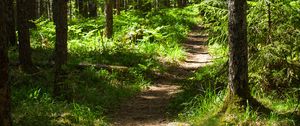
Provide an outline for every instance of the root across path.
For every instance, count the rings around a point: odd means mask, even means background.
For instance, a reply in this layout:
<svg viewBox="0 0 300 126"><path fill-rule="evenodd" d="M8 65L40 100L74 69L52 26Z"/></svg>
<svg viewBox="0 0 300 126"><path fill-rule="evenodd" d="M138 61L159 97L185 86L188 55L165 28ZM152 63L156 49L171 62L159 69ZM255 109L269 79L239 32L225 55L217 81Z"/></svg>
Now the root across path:
<svg viewBox="0 0 300 126"><path fill-rule="evenodd" d="M176 93L180 92L181 87L177 80L184 80L194 73L193 72L199 68L204 66L211 62L211 57L208 53L207 48L207 35L203 33L203 27L197 25L188 35L187 39L182 43L185 49L187 54L186 60L181 62L178 66L169 68L168 72L157 75L154 80L154 84L152 85L146 90L140 93L126 102L121 104L120 108L116 110L112 116L113 125L118 126L171 126L182 125L182 126L189 125L184 123L180 124L173 122L170 119L167 113L167 108L169 104L170 100Z"/></svg>

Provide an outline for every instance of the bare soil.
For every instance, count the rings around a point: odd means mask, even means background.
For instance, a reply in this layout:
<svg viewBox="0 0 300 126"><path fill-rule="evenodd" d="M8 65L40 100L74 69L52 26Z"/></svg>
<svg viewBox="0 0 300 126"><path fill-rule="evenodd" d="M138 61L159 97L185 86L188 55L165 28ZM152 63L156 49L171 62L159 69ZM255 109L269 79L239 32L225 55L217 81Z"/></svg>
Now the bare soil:
<svg viewBox="0 0 300 126"><path fill-rule="evenodd" d="M186 50L187 56L186 60L181 62L176 66L170 67L166 73L157 73L153 84L146 90L140 93L126 102L122 104L119 109L115 111L112 117L113 125L118 126L172 126L177 123L171 123L172 121L169 117L167 110L170 100L175 94L181 91L180 81L177 80L186 80L196 70L210 63L211 57L207 51L207 35L203 33L203 27L197 26L188 34L188 38L183 43L183 45Z"/></svg>

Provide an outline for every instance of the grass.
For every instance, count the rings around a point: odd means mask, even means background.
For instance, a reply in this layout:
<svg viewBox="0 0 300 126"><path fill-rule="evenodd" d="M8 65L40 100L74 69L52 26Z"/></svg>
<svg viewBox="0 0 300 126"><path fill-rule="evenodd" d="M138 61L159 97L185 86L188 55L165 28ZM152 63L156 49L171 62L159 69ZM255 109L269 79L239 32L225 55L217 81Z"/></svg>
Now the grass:
<svg viewBox="0 0 300 126"><path fill-rule="evenodd" d="M22 72L18 67L14 66L10 67L10 81L12 88L12 115L14 125L19 126L58 125L109 125L110 121L107 116L123 102L153 83L147 78L147 74L152 72L163 71L164 67L160 64L162 59L167 62L174 63L185 58L185 54L180 44L192 26L196 24L199 19L194 17L198 14L196 6L192 6L184 9L165 9L158 11L153 11L145 13L133 10L122 12L120 16L115 16L114 29L114 38L110 40L103 37L104 25L104 15L94 18L89 19L79 18L73 18L69 21L68 42L68 50L69 52L68 63L64 68L68 74L64 82L64 94L70 99L58 100L53 97L52 88L54 78L52 66L55 37L55 28L52 21L44 18L36 20L37 28L31 30L31 36L32 58L34 63L39 69L38 73L31 75ZM78 67L79 63L102 64L126 67L126 70L116 69L107 69L90 66L82 67ZM16 49L10 48L9 55L11 63L17 62L18 56ZM185 18L180 17L185 16Z"/></svg>
<svg viewBox="0 0 300 126"><path fill-rule="evenodd" d="M173 99L172 103L169 107L170 111L177 114L176 119L181 122L187 122L193 125L198 126L203 126L201 125L210 126L237 125L268 125L272 126L277 125L292 125L296 126L298 122L297 118L294 118L291 113L295 112L298 102L297 97L290 94L286 94L282 97L286 98L278 98L278 94L274 93L266 93L262 90L258 90L256 87L252 86L252 95L266 106L274 110L270 115L261 115L255 111L251 110L250 106L246 106L246 111L241 111L239 110L227 112L223 114L220 114L221 109L223 106L224 98L226 94L227 76L227 69L223 67L227 59L223 52L228 49L221 46L215 44L210 46L210 54L219 54L213 57L217 57L212 65L208 65L198 70L194 75L189 81L183 85L184 91L180 93ZM223 68L225 73L219 74Z"/></svg>
<svg viewBox="0 0 300 126"><path fill-rule="evenodd" d="M266 13L259 13L266 11L265 3L260 1L249 2L248 19L249 67L249 83L252 90L252 95L259 101L274 111L268 115L261 115L254 111L247 105L246 110L241 112L239 110L227 112L223 114L218 114L222 106L227 84L227 67L223 67L228 58L227 33L227 7L225 3L221 1L205 1L199 4L200 11L204 16L202 20L204 26L208 26L209 40L209 51L214 57L214 64L206 66L197 71L188 83L184 84L184 91L175 98L170 108L179 113L177 119L181 121L188 122L194 125L206 125L210 126L221 125L299 125L299 117L293 117L292 114L294 111L299 112L299 107L297 108L299 97L299 69L295 64L300 63L294 59L298 59L293 55L299 52L294 49L296 44L292 48L291 43L299 43L297 35L300 29L294 24L299 24L298 20L293 20L300 15L298 14L287 19L285 14L290 14L297 13L298 10L294 7L298 5L293 1L285 1L286 3L279 1L272 4L273 9L272 14L273 26L272 32L273 38L273 43L269 44L265 44L268 29L267 22L267 17ZM286 30L281 30L286 27L291 34L287 34Z"/></svg>
<svg viewBox="0 0 300 126"><path fill-rule="evenodd" d="M10 68L10 83L12 87L12 108L14 125L21 126L54 125L109 125L110 121L107 116L121 103L152 84L151 80L147 78L147 74L165 69L161 62L175 63L185 58L185 53L180 44L192 27L200 21L209 28L209 51L214 57L214 63L198 70L193 77L189 78L183 86L184 90L175 97L169 108L171 113L179 114L176 119L196 125L296 125L298 121L281 113L294 112L297 105L296 93L298 89L290 82L298 82L295 78L298 72L293 69L288 69L290 79L280 78L278 82L285 82L296 88L285 93L271 92L266 93L259 85L265 84L266 71L272 70L274 78L282 76L286 71L263 67L265 64L259 58L263 59L268 58L268 62L275 58L279 62L283 56L269 51L279 51L283 54L292 54L286 57L289 64L282 64L283 68L297 61L298 54L294 53L298 46L286 46L290 43L297 45L299 32L296 27L297 21L293 20L297 14L288 20L288 26L279 25L276 35L279 41L267 46L263 46L266 25L262 23L256 28L256 20L262 18L257 14L259 2L250 3L250 9L255 10L249 12L249 24L250 44L249 53L258 51L250 63L250 83L252 88L252 95L265 105L275 111L269 115L261 116L247 106L245 112L233 111L221 115L217 114L222 106L224 97L226 93L227 77L227 67L223 67L227 60L228 47L226 45L227 39L227 11L224 7L224 2L208 1L182 9L175 8L156 10L145 12L131 10L122 12L119 16L114 16L114 36L112 40L104 38L104 15L94 18L87 19L81 18L73 18L69 23L68 43L69 55L68 64L65 68L68 74L64 83L65 87L65 93L71 100L55 100L52 95L53 73L52 67L55 33L53 22L42 18L36 21L37 29L31 30L31 46L33 50L32 59L39 69L38 73L31 75L23 73L19 68L14 66ZM128 67L126 71L116 69L110 70L91 66L78 68L79 63L102 64ZM17 62L18 55L16 49L11 48L9 53L11 62ZM284 11L296 12L286 6L282 6ZM289 32L294 34L281 31L289 27ZM198 18L199 13L206 15L202 18ZM283 21L279 16L275 16L278 21ZM294 2L292 6L298 6ZM289 40L285 39L285 34Z"/></svg>

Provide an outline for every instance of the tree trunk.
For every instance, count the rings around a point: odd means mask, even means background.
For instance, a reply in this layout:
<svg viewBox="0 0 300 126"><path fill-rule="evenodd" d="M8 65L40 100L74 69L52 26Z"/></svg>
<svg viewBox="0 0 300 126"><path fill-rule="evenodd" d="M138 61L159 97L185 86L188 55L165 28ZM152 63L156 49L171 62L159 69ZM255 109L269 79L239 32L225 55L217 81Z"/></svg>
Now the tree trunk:
<svg viewBox="0 0 300 126"><path fill-rule="evenodd" d="M97 17L97 6L95 2L91 0L89 0L88 4L89 8L88 6L89 10L88 8L89 12L89 17Z"/></svg>
<svg viewBox="0 0 300 126"><path fill-rule="evenodd" d="M106 23L106 34L107 38L112 38L113 34L113 14L112 5L112 1L110 0L105 0L105 7Z"/></svg>
<svg viewBox="0 0 300 126"><path fill-rule="evenodd" d="M85 13L84 0L78 0L78 6L79 14L80 14L85 17L87 15Z"/></svg>
<svg viewBox="0 0 300 126"><path fill-rule="evenodd" d="M170 0L164 0L164 6L166 7L170 7Z"/></svg>
<svg viewBox="0 0 300 126"><path fill-rule="evenodd" d="M73 8L72 4L72 0L69 0L69 8L68 6L69 10L69 20L72 20L72 16L73 14L72 10Z"/></svg>
<svg viewBox="0 0 300 126"><path fill-rule="evenodd" d="M182 0L177 0L177 7L182 8L183 7Z"/></svg>
<svg viewBox="0 0 300 126"><path fill-rule="evenodd" d="M246 0L229 0L229 42L230 52L229 57L230 55L229 62L229 82L230 88L232 93L242 98L246 99L250 97L250 92L248 84L248 61L247 40L247 34L246 13Z"/></svg>
<svg viewBox="0 0 300 126"><path fill-rule="evenodd" d="M47 8L46 6L47 10L47 15L48 19L51 19L52 15L51 17L52 8L51 10L52 6L51 0L47 0L47 6L46 4Z"/></svg>
<svg viewBox="0 0 300 126"><path fill-rule="evenodd" d="M43 3L43 1L41 0L37 0L36 3L37 1L36 5L37 3L36 7L37 5L37 18L41 17L41 3Z"/></svg>
<svg viewBox="0 0 300 126"><path fill-rule="evenodd" d="M10 102L10 88L8 82L8 51L7 47L8 39L7 39L8 34L6 30L7 29L6 27L8 15L8 11L7 9L8 5L7 0L1 0L0 3L0 48L0 125L3 126L12 126L11 114L10 111L11 107Z"/></svg>
<svg viewBox="0 0 300 126"><path fill-rule="evenodd" d="M123 0L123 7L125 11L128 9L128 0Z"/></svg>
<svg viewBox="0 0 300 126"><path fill-rule="evenodd" d="M115 0L116 10L117 15L120 15L120 0Z"/></svg>
<svg viewBox="0 0 300 126"><path fill-rule="evenodd" d="M67 54L68 56L67 49L67 29L68 31L67 22L67 13L68 9L67 6L68 0L54 0L53 3L53 17L56 28L56 34L55 53L55 64L54 69L55 75L53 92L56 97L61 97L63 93L64 86L63 83L65 76L65 72L62 67L64 65L67 63Z"/></svg>
<svg viewBox="0 0 300 126"><path fill-rule="evenodd" d="M84 17L88 17L88 0L83 0L82 4L83 2L83 5L82 8L83 6L82 11L82 16Z"/></svg>
<svg viewBox="0 0 300 126"><path fill-rule="evenodd" d="M10 44L10 45L14 46L17 45L16 34L16 26L15 13L15 9L14 5L13 0L8 0L7 3L8 1L7 5L8 11L8 17L6 18L8 18L7 22L8 20L7 26L8 40Z"/></svg>
<svg viewBox="0 0 300 126"><path fill-rule="evenodd" d="M143 5L143 1L141 0L136 0L136 9L137 9L141 10Z"/></svg>
<svg viewBox="0 0 300 126"><path fill-rule="evenodd" d="M187 0L182 0L182 5L183 7L187 6Z"/></svg>
<svg viewBox="0 0 300 126"><path fill-rule="evenodd" d="M247 35L246 12L247 6L246 0L229 0L228 9L229 7L229 94L226 99L224 105L223 111L226 111L224 109L229 109L236 108L249 105L254 109L260 112L270 112L270 110L264 107L264 106L251 96L250 89L248 83L248 62ZM238 107L232 107L236 104Z"/></svg>
<svg viewBox="0 0 300 126"><path fill-rule="evenodd" d="M40 0L40 5L39 8L40 6L39 14L40 12L39 16L47 16L47 8L48 0Z"/></svg>
<svg viewBox="0 0 300 126"><path fill-rule="evenodd" d="M28 15L28 20L33 20L37 19L37 1L35 0L27 0L26 2L28 3L26 3L29 8L28 11L29 12Z"/></svg>
<svg viewBox="0 0 300 126"><path fill-rule="evenodd" d="M271 11L272 11L271 8L271 1L268 1L267 5L268 9L268 35L267 44L271 44L272 40L272 23L271 14L272 16Z"/></svg>
<svg viewBox="0 0 300 126"><path fill-rule="evenodd" d="M30 73L36 72L36 68L33 65L31 57L31 53L30 38L29 28L28 21L28 9L29 9L26 0L17 0L17 27L18 31L19 49L19 57L20 63L22 68L25 72Z"/></svg>

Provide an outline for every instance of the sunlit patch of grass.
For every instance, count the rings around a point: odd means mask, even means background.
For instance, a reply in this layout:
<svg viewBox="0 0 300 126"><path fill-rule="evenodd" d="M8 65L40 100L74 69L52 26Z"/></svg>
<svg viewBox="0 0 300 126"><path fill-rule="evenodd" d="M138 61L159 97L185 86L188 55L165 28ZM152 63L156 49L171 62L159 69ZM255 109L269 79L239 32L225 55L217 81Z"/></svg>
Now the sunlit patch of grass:
<svg viewBox="0 0 300 126"><path fill-rule="evenodd" d="M192 124L197 125L214 125L217 118L214 118L215 114L217 114L217 113L222 105L222 101L223 95L222 93L218 94L214 94L214 92L212 91L208 91L203 95L198 95L188 102L181 104L185 106L184 108L185 108L182 113L179 113L178 118L183 121L187 121Z"/></svg>

